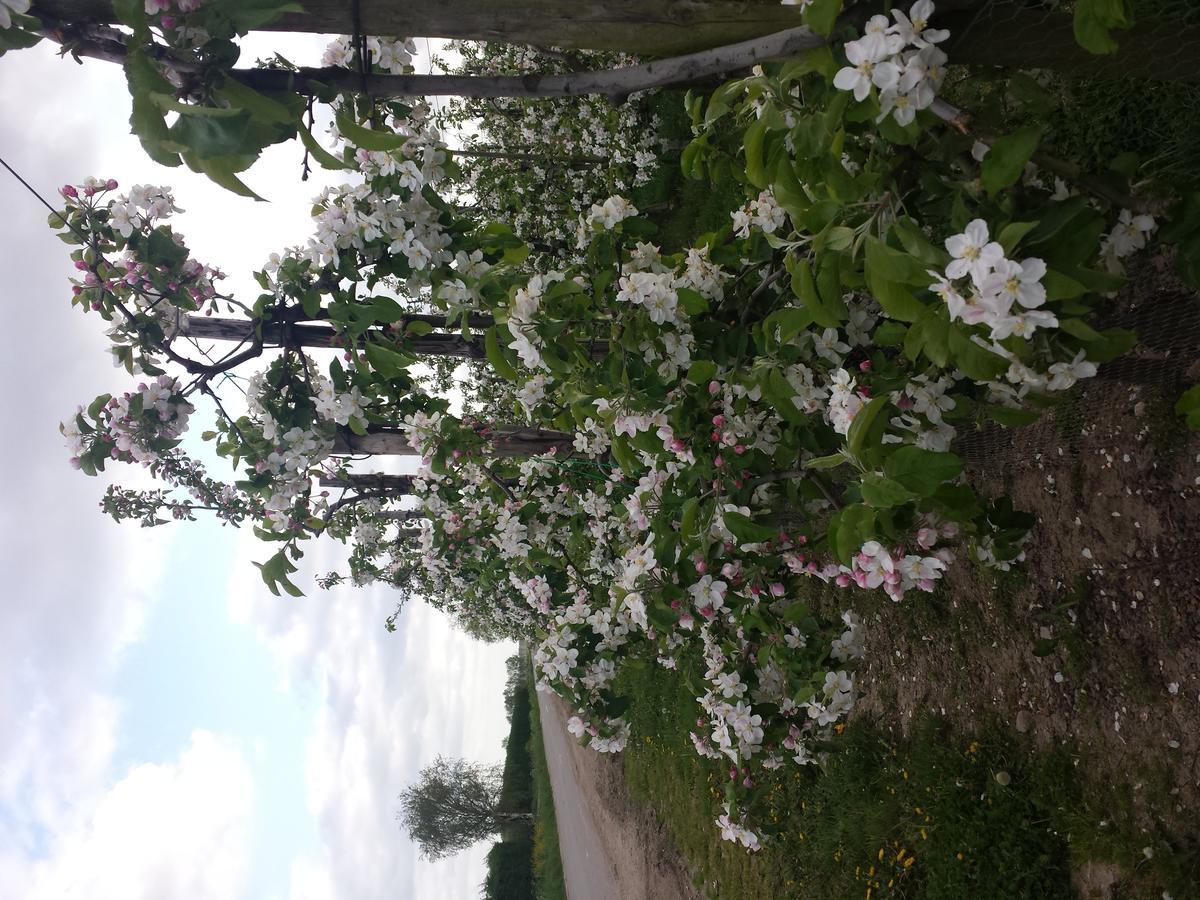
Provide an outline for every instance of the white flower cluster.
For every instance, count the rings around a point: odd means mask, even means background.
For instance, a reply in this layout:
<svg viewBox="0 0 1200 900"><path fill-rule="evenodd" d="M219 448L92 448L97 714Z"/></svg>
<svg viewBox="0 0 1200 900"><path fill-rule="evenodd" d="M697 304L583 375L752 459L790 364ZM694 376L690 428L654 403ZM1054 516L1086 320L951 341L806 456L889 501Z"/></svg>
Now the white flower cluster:
<svg viewBox="0 0 1200 900"><path fill-rule="evenodd" d="M748 202L746 206L731 213L735 235L740 238L748 238L752 226L771 235L786 224L786 213L776 200L772 192L769 188L760 192L758 197Z"/></svg>
<svg viewBox="0 0 1200 900"><path fill-rule="evenodd" d="M761 836L744 825L744 818L740 821L733 821L730 804L726 803L723 807L724 811L715 821L723 840L740 844L752 852L759 850L761 843ZM785 6L789 0L784 0Z"/></svg>
<svg viewBox="0 0 1200 900"><path fill-rule="evenodd" d="M1111 271L1120 271L1119 261L1144 248L1150 235L1158 228L1153 216L1142 214L1135 214L1127 209L1121 209L1118 221L1110 233L1104 237L1101 247L1101 256Z"/></svg>
<svg viewBox="0 0 1200 900"><path fill-rule="evenodd" d="M412 61L417 52L416 46L411 38L392 38L366 37L366 48L370 58L371 64L391 74L404 74L412 72ZM322 59L322 65L346 68L356 68L360 65L357 58L358 50L352 36L342 35L329 44L325 50Z"/></svg>
<svg viewBox="0 0 1200 900"><path fill-rule="evenodd" d="M662 154L671 150L662 131L653 92L637 92L616 106L600 95L556 99L500 98L452 100L444 106L444 117L451 124L470 123L460 130L465 152L483 154L472 158L461 189L481 221L505 221L521 239L539 243L536 253L546 266L558 266L577 259L575 227L578 213L612 194L625 194L651 180L658 171ZM511 74L568 72L568 65L558 54L548 55L528 46L490 42L454 42L463 60L450 69L461 74ZM573 62L591 70L607 70L636 62L627 56L575 50L570 55Z"/></svg>
<svg viewBox="0 0 1200 900"><path fill-rule="evenodd" d="M306 254L316 265L339 264L341 251L352 249L363 252L372 247L393 254L403 254L415 273L449 262L453 257L447 249L452 239L442 225L442 211L428 201L422 189L425 185L440 186L447 177L443 167L448 155L438 133L426 124L428 109L416 107L407 119L393 121L393 132L408 138L399 150L386 153L356 149L354 158L367 180L362 184L328 187L314 200L316 232L309 240Z"/></svg>
<svg viewBox="0 0 1200 900"><path fill-rule="evenodd" d="M932 103L945 78L946 55L934 45L949 37L949 31L928 28L928 22L934 11L932 0L917 0L907 15L897 8L891 11L896 22L890 23L884 15L873 16L868 22L860 39L846 43L844 48L850 65L839 70L834 77L834 87L853 92L856 101L865 99L873 86L879 89L880 121L891 113L900 126L913 122L917 111L928 108Z"/></svg>
<svg viewBox="0 0 1200 900"><path fill-rule="evenodd" d="M7 29L12 27L12 14L26 14L30 8L31 0L0 0L0 29Z"/></svg>
<svg viewBox="0 0 1200 900"><path fill-rule="evenodd" d="M165 186L135 185L127 194L116 197L111 205L109 224L125 238L129 238L134 230L140 230L155 222L168 217L177 211L173 195L170 188Z"/></svg>
<svg viewBox="0 0 1200 900"><path fill-rule="evenodd" d="M1000 244L989 240L988 225L983 219L974 219L963 232L946 239L945 246L953 258L944 273L930 271L936 282L930 289L945 301L951 318L969 325L986 324L995 342L1014 334L1028 338L1039 328L1058 327L1058 319L1051 311L1040 309L1046 299L1046 291L1041 282L1047 271L1044 261L1039 258L1029 258L1019 262L1007 259Z"/></svg>
<svg viewBox="0 0 1200 900"><path fill-rule="evenodd" d="M195 407L181 397L182 387L176 379L164 374L151 381L139 384L137 390L109 398L97 416L96 429L85 430L79 425L83 412L80 408L75 417L60 425L60 430L66 439L72 465L78 468L80 457L88 450L90 442L99 439L108 447L111 458L148 464L160 459L161 448L154 445L175 441L186 431L190 415Z"/></svg>
<svg viewBox="0 0 1200 900"><path fill-rule="evenodd" d="M576 232L576 244L579 249L586 248L595 234L607 230L611 230L623 220L638 215L638 209L625 198L615 194L599 204L593 204L588 212L579 216Z"/></svg>
<svg viewBox="0 0 1200 900"><path fill-rule="evenodd" d="M332 453L334 442L327 434L329 424L346 425L353 419L365 423L361 393L354 387L348 392L337 392L330 381L319 373L310 363L307 378L315 390L314 403L319 420L304 428L298 426L286 427L274 418L266 402L274 393L264 373L257 373L249 379L246 393L247 409L252 421L259 427L264 438L275 445L267 455L255 462L255 471L272 475L272 494L265 503L265 527L280 534L294 528L297 503L308 497L314 468Z"/></svg>
<svg viewBox="0 0 1200 900"><path fill-rule="evenodd" d="M421 456L426 457L432 453L441 437L442 414L438 412L428 414L420 410L404 417L400 426L408 442Z"/></svg>

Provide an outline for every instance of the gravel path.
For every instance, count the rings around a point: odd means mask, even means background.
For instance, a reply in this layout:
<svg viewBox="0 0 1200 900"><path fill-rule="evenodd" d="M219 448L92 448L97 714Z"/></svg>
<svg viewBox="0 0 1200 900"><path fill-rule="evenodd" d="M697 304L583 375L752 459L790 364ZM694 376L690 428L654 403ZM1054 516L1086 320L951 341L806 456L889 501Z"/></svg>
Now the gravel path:
<svg viewBox="0 0 1200 900"><path fill-rule="evenodd" d="M540 708L546 757L552 786L562 860L569 900L610 900L621 896L616 867L609 858L590 808L581 790L575 767L574 744L572 737L565 729L565 715L560 701L539 690L537 695Z"/></svg>
<svg viewBox="0 0 1200 900"><path fill-rule="evenodd" d="M545 750L552 786L568 900L695 900L698 896L693 887L687 866L651 811L630 804L619 757L607 756L579 746L564 727L569 714L561 700L548 693L538 692Z"/></svg>

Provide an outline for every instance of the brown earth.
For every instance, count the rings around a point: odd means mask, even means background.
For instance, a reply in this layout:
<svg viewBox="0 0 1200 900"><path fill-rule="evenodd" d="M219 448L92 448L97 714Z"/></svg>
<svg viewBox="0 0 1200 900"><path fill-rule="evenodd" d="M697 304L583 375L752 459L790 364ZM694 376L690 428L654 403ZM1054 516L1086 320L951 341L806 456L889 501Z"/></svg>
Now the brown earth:
<svg viewBox="0 0 1200 900"><path fill-rule="evenodd" d="M1200 818L1200 434L1189 433L1170 408L1183 387L1200 381L1200 300L1152 270L1147 288L1120 296L1111 321L1137 329L1142 341L1129 357L1111 364L1051 416L1027 428L984 431L961 445L973 485L990 496L1008 493L1016 508L1036 514L1023 565L996 577L965 561L952 568L934 601L880 606L869 620L859 713L901 733L925 713L936 712L966 732L1000 726L1029 748L1071 743L1088 780L1128 788L1130 813L1145 833L1194 843ZM1113 896L1110 887L1094 896Z"/></svg>

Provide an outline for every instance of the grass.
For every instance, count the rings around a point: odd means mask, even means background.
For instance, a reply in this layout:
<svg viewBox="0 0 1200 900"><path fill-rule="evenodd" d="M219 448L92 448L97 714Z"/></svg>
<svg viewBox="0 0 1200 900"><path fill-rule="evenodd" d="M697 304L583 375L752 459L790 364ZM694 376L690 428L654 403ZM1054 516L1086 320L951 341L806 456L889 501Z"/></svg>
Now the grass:
<svg viewBox="0 0 1200 900"><path fill-rule="evenodd" d="M534 818L533 839L533 867L536 897L540 900L566 900L566 892L552 792L542 736L540 713L532 678L527 668L526 693L531 725L528 745L532 762L532 791Z"/></svg>
<svg viewBox="0 0 1200 900"><path fill-rule="evenodd" d="M998 730L970 737L952 733L939 718L926 719L905 739L892 739L863 722L853 722L841 735L823 773L787 766L756 788L756 807L772 839L756 856L721 841L713 822L723 809L725 768L696 756L687 734L694 726L696 673L685 664L678 674L657 669L628 669L619 684L631 701L629 714L634 736L624 758L626 776L633 798L651 805L697 873L697 881L709 898L844 900L848 898L1059 898L1069 897L1072 866L1090 859L1117 864L1127 877L1123 897L1157 898L1170 889L1176 898L1187 897L1198 876L1195 857L1164 836L1146 835L1132 819L1132 793L1152 789L1154 766L1131 774L1128 785L1090 785L1070 745L1032 753ZM1141 850L1150 845L1155 857L1148 861Z"/></svg>

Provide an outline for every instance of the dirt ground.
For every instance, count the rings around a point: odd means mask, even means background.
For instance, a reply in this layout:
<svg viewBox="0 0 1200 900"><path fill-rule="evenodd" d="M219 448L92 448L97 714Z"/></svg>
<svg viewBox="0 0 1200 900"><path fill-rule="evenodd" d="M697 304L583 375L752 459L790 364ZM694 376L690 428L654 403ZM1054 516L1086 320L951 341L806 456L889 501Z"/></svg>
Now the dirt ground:
<svg viewBox="0 0 1200 900"><path fill-rule="evenodd" d="M1153 270L1152 287L1119 297L1111 322L1136 329L1142 340L1130 356L1104 369L1053 415L1025 429L988 430L961 445L972 483L988 495L1009 494L1016 508L1036 514L1023 566L994 578L968 562L952 569L938 598L921 606L905 603L881 607L869 623L859 713L900 732L927 711L942 714L966 731L1000 725L1034 748L1073 740L1090 778L1130 788L1139 827L1195 838L1200 812L1200 434L1189 433L1169 408L1183 388L1200 380L1200 299Z"/></svg>
<svg viewBox="0 0 1200 900"><path fill-rule="evenodd" d="M629 799L621 757L601 754L581 746L568 736L566 743L571 775L578 789L578 796L595 826L605 855L615 874L620 896L610 900L698 900L701 896L694 887L686 861L675 847L662 824L647 806L636 805ZM544 716L545 726L565 732L566 709L558 698L545 697L555 714ZM570 835L563 832L564 817L560 814L560 842L565 856ZM568 871L568 895L574 895ZM547 760L555 766L553 755L548 752Z"/></svg>

